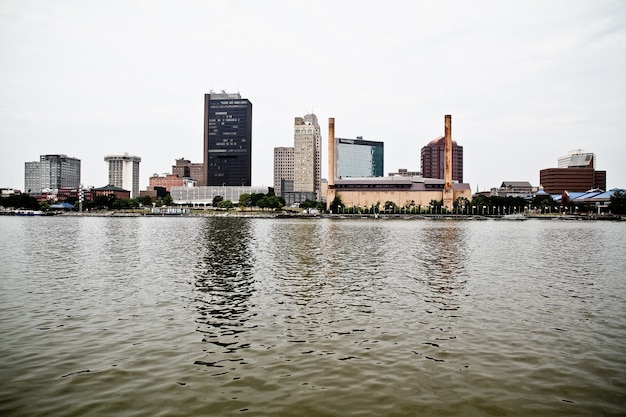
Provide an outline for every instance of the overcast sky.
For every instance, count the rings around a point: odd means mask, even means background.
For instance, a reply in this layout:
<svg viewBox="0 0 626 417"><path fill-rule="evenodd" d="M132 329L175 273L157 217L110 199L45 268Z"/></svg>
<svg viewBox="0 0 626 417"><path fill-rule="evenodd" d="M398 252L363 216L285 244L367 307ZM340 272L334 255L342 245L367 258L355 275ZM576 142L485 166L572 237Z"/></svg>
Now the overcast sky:
<svg viewBox="0 0 626 417"><path fill-rule="evenodd" d="M323 177L327 177L327 120L335 117L336 136L381 141L385 143L385 174L402 168L420 170L420 148L444 132L444 114L452 114L452 138L464 147L464 179L475 191L499 186L502 181L527 181L539 186L539 169L557 166L557 158L578 147L597 154L597 169L607 171L607 188L626 187L626 2L622 0L512 1L207 1L58 1L0 0L0 187L24 188L24 162L38 160L40 154L65 154L82 160L82 183L102 187L109 181L104 155L125 152L142 157L140 185L144 190L152 173L168 173L178 157L202 163L203 135L203 95L211 90L238 92L253 103L253 185L273 185L273 147L293 145L293 118L312 111L318 116L323 132Z"/></svg>

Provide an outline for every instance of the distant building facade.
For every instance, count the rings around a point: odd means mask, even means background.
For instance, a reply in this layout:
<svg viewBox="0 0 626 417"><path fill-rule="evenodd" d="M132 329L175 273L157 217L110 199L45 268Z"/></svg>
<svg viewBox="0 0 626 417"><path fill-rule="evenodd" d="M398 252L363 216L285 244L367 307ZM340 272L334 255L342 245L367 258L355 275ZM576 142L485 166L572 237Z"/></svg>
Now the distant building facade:
<svg viewBox="0 0 626 417"><path fill-rule="evenodd" d="M204 163L193 163L189 160L183 159L185 158L176 159L175 165L172 166L172 174L182 178L190 178L200 183L203 177L204 169Z"/></svg>
<svg viewBox="0 0 626 417"><path fill-rule="evenodd" d="M308 114L303 117L296 117L294 124L294 163L293 168L294 192L306 193L310 193L312 196L311 200L318 200L321 196L320 188L321 174L321 133L317 118L315 114Z"/></svg>
<svg viewBox="0 0 626 417"><path fill-rule="evenodd" d="M489 196L510 197L520 197L526 199L530 199L534 196L532 195L537 192L537 188L532 186L529 181L504 181L499 188L492 188L490 194L487 193L483 195Z"/></svg>
<svg viewBox="0 0 626 417"><path fill-rule="evenodd" d="M141 161L141 157L130 155L127 152L122 154L114 154L105 156L104 160L108 165L108 185L110 185L130 191L130 198L134 198L139 197L139 166Z"/></svg>
<svg viewBox="0 0 626 417"><path fill-rule="evenodd" d="M216 186L251 186L252 141L252 103L247 99L243 99L240 94L216 93L205 94L204 123L204 169L203 178L199 181L199 185Z"/></svg>
<svg viewBox="0 0 626 417"><path fill-rule="evenodd" d="M384 177L384 142L364 140L359 136L355 139L336 138L336 156L337 178L353 178Z"/></svg>
<svg viewBox="0 0 626 417"><path fill-rule="evenodd" d="M422 176L426 178L444 179L445 157L445 138L442 136L433 140L421 149L421 166ZM452 180L461 183L463 182L463 147L458 145L456 141L452 140Z"/></svg>
<svg viewBox="0 0 626 417"><path fill-rule="evenodd" d="M80 186L81 161L76 158L68 157L62 154L52 154L48 155L40 155L40 161L28 162L25 163L25 192L30 193L39 194L43 191L63 189L78 189Z"/></svg>
<svg viewBox="0 0 626 417"><path fill-rule="evenodd" d="M417 176L415 177L419 177L421 176L421 172L417 171L408 171L408 170L404 168L400 168L397 172L388 173L388 176L392 177L393 176L412 177Z"/></svg>
<svg viewBox="0 0 626 417"><path fill-rule="evenodd" d="M279 196L283 196L283 193L289 191L293 191L294 173L294 147L274 147L274 164L273 185L275 194ZM284 186L286 182L288 186Z"/></svg>
<svg viewBox="0 0 626 417"><path fill-rule="evenodd" d="M582 192L594 189L606 190L606 171L598 171L592 168L547 168L540 171L540 183L546 193L553 194L561 194L565 191L578 192Z"/></svg>
<svg viewBox="0 0 626 417"><path fill-rule="evenodd" d="M585 152L581 149L571 150L567 155L562 156L558 158L558 168L589 168L596 169L596 158L595 154Z"/></svg>
<svg viewBox="0 0 626 417"><path fill-rule="evenodd" d="M195 186L195 181L187 177L183 178L173 174L167 174L163 176L159 176L158 174L154 174L149 180L148 190L154 190L158 188L163 188L166 192L170 192L171 188L175 186Z"/></svg>

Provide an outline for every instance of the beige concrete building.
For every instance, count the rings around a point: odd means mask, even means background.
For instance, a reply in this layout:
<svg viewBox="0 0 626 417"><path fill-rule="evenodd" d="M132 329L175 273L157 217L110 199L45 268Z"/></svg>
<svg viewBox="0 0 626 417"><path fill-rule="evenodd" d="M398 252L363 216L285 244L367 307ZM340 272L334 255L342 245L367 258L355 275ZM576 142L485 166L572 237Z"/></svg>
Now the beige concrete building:
<svg viewBox="0 0 626 417"><path fill-rule="evenodd" d="M296 117L294 124L294 164L293 168L294 192L315 193L315 198L319 201L321 197L320 187L321 175L321 133L317 118L314 114L308 114L303 117Z"/></svg>
<svg viewBox="0 0 626 417"><path fill-rule="evenodd" d="M320 201L322 196L321 187L321 130L316 115L308 114L302 117L295 117L294 124L294 147L280 147L274 148L274 184L275 194L283 197L289 202L300 202L306 199Z"/></svg>
<svg viewBox="0 0 626 417"><path fill-rule="evenodd" d="M327 207L330 206L335 197L339 197L345 207L360 207L367 208L378 205L382 206L389 200L399 207L428 207L432 200L439 201L443 200L444 206L451 210L454 202L459 198L471 199L471 189L469 184L464 183L452 182L451 173L443 179L434 179L419 177L404 177L396 176L392 177L336 179L336 152L335 123L334 118L329 118L329 163L327 201ZM445 121L446 139L451 142L451 116L446 116ZM447 147L447 152L451 152L451 147Z"/></svg>
<svg viewBox="0 0 626 417"><path fill-rule="evenodd" d="M282 196L284 192L293 191L294 173L294 147L274 147L274 172L273 183L275 195Z"/></svg>

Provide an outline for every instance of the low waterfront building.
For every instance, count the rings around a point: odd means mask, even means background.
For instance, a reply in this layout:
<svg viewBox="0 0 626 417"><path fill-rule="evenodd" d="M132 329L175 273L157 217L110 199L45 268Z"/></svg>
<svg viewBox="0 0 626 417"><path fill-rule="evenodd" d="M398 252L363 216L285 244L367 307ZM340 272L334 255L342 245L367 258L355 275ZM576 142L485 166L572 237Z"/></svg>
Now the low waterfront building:
<svg viewBox="0 0 626 417"><path fill-rule="evenodd" d="M109 185L103 187L97 188L93 188L89 190L89 199L93 201L97 196L101 196L112 197L118 199L129 199L131 196L131 191L127 190L109 184Z"/></svg>
<svg viewBox="0 0 626 417"><path fill-rule="evenodd" d="M530 182L524 181L504 181L499 188L492 188L489 196L508 197L518 197L523 198L528 200L532 199L534 193L538 192L538 188L531 185Z"/></svg>
<svg viewBox="0 0 626 417"><path fill-rule="evenodd" d="M345 207L362 207L367 208L378 204L382 205L391 200L397 207L428 207L433 199L437 201L442 200L445 181L441 179L432 179L420 177L402 177L396 176L392 177L349 179L334 180L334 194L339 197ZM453 199L464 198L471 200L471 189L468 183L452 183Z"/></svg>
<svg viewBox="0 0 626 417"><path fill-rule="evenodd" d="M219 196L236 204L238 204L241 194L266 194L270 191L270 187L260 186L201 186L189 187L173 186L170 190L170 194L175 204L191 206L200 206L204 207L212 205L214 197Z"/></svg>
<svg viewBox="0 0 626 417"><path fill-rule="evenodd" d="M609 206L612 196L618 191L625 193L625 189L616 188L606 191L599 189L594 189L583 192L575 192L565 191L559 195L552 195L553 200L564 207L569 205L572 209L575 206L586 205L594 207L597 214L605 213L609 213Z"/></svg>

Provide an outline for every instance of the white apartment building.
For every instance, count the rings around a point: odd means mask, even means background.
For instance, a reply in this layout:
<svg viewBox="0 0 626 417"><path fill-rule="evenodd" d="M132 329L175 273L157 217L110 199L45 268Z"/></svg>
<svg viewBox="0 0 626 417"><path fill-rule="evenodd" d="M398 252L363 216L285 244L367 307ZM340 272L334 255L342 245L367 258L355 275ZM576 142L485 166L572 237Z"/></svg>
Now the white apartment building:
<svg viewBox="0 0 626 417"><path fill-rule="evenodd" d="M135 198L139 196L139 165L141 161L141 157L130 155L127 152L122 154L118 154L108 155L104 157L104 161L108 163L108 184L130 191L131 198Z"/></svg>

